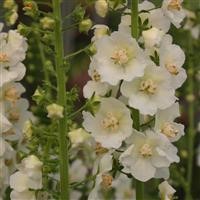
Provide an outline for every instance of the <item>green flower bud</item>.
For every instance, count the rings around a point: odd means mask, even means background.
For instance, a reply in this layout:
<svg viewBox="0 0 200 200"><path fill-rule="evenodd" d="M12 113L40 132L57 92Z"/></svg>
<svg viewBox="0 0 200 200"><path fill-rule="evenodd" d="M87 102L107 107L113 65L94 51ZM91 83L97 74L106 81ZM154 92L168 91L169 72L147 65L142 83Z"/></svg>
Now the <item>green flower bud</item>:
<svg viewBox="0 0 200 200"><path fill-rule="evenodd" d="M80 32L84 32L87 33L90 29L92 26L92 21L89 19L86 19L82 20L79 24L79 30Z"/></svg>

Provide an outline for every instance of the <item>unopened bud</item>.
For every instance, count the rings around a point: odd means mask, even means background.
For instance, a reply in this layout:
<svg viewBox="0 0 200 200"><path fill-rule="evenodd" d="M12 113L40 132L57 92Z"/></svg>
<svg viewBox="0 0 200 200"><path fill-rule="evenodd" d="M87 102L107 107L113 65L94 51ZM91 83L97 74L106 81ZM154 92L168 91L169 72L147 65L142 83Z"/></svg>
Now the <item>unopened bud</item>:
<svg viewBox="0 0 200 200"><path fill-rule="evenodd" d="M48 112L48 115L46 115L50 118L55 119L63 118L64 117L63 114L64 109L63 106L61 106L57 104L53 103L54 104L51 104L46 107Z"/></svg>
<svg viewBox="0 0 200 200"><path fill-rule="evenodd" d="M79 30L80 32L84 32L87 33L90 29L92 26L92 21L89 19L85 19L81 21L79 25Z"/></svg>
<svg viewBox="0 0 200 200"><path fill-rule="evenodd" d="M54 19L53 19L49 17L45 17L41 19L40 22L42 26L43 29L48 29L52 30L54 27L55 23Z"/></svg>
<svg viewBox="0 0 200 200"><path fill-rule="evenodd" d="M97 0L95 3L95 7L97 14L101 17L105 17L108 11L108 4L106 0Z"/></svg>

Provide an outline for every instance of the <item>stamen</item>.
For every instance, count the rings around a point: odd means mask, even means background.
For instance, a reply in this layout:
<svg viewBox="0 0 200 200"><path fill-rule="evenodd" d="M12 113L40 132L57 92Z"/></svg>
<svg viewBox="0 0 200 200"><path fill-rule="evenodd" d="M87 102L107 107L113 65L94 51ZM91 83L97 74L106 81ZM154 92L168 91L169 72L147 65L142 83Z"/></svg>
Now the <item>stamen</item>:
<svg viewBox="0 0 200 200"><path fill-rule="evenodd" d="M178 135L178 130L175 129L175 128L171 123L167 122L165 123L164 123L161 129L161 132L169 138L173 138L176 137L177 133Z"/></svg>
<svg viewBox="0 0 200 200"><path fill-rule="evenodd" d="M149 144L145 144L140 148L139 153L144 157L148 157L152 156L152 149L150 145Z"/></svg>
<svg viewBox="0 0 200 200"><path fill-rule="evenodd" d="M181 5L180 0L171 0L169 4L168 5L167 9L170 10L176 10L180 11L181 9Z"/></svg>
<svg viewBox="0 0 200 200"><path fill-rule="evenodd" d="M115 51L114 50L113 56L112 54L111 58L114 62L116 64L122 65L127 63L129 60L129 58L128 53L126 49L120 49Z"/></svg>
<svg viewBox="0 0 200 200"><path fill-rule="evenodd" d="M169 73L171 73L173 75L178 75L179 73L179 72L178 68L174 65L167 65L165 66Z"/></svg>
<svg viewBox="0 0 200 200"><path fill-rule="evenodd" d="M105 115L107 116L102 120L102 125L104 129L108 129L112 131L116 131L119 127L119 120L112 114L114 113L109 112Z"/></svg>
<svg viewBox="0 0 200 200"><path fill-rule="evenodd" d="M1 63L5 63L9 61L8 57L6 53L0 53L0 61Z"/></svg>
<svg viewBox="0 0 200 200"><path fill-rule="evenodd" d="M140 87L140 91L147 92L145 93L151 94L155 94L157 87L156 83L151 79L147 79L147 80L141 82Z"/></svg>

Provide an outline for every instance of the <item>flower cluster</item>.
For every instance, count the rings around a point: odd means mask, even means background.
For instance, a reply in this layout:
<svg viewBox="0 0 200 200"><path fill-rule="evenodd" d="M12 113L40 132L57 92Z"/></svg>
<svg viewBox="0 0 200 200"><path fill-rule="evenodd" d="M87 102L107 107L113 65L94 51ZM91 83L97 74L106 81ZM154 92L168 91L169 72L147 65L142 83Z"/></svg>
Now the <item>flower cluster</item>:
<svg viewBox="0 0 200 200"><path fill-rule="evenodd" d="M42 163L36 156L32 155L30 155L22 160L22 161L18 166L18 170L20 170L16 172L10 176L10 187L13 189L10 196L12 200L16 200L25 199L35 200L35 192L33 191L31 191L28 189L37 190L42 188Z"/></svg>
<svg viewBox="0 0 200 200"><path fill-rule="evenodd" d="M0 24L0 84L0 148L0 168L1 166L0 175L0 192L2 196L6 188L9 184L9 175L15 171L16 167L16 151L23 147L24 139L23 131L24 127L24 123L28 120L32 118L31 112L27 111L29 105L27 99L21 98L21 94L25 92L25 88L18 82L24 77L26 71L25 66L21 63L25 58L25 54L27 50L27 46L26 39L20 35L17 31L11 30L8 33L2 32L3 26L2 22ZM12 145L15 145L15 149L12 148Z"/></svg>
<svg viewBox="0 0 200 200"><path fill-rule="evenodd" d="M178 99L175 95L176 89L182 86L187 77L186 72L183 66L185 59L185 55L182 49L178 45L174 44L172 36L167 33L172 23L178 29L185 16L185 12L182 7L182 0L164 0L161 8L156 8L154 4L145 0L139 6L139 18L140 24L143 29L138 40L131 36L131 21L130 10L127 9L122 17L118 30L109 34L109 28L104 25L96 25L92 42L95 52L91 58L91 62L88 73L91 78L87 83L83 89L84 97L90 99L97 97L100 102L98 107L93 113L83 111L83 126L91 135L98 145L98 149L101 155L98 168L96 171L96 179L94 188L90 194L89 199L94 199L101 198L99 191L112 186L114 181L112 166L113 160L117 160L121 166L123 173L128 174L141 181L145 182L153 178L169 179L169 166L173 163L179 162L179 158L177 155L177 148L172 144L184 135L184 126L174 121L180 115ZM139 127L134 126L137 120L136 111L139 111Z"/></svg>

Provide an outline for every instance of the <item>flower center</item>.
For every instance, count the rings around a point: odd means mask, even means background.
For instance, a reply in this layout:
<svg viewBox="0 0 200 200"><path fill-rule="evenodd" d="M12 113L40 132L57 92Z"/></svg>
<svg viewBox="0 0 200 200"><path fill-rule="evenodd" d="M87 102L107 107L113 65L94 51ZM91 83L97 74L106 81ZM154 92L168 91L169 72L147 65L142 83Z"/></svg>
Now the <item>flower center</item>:
<svg viewBox="0 0 200 200"><path fill-rule="evenodd" d="M112 54L111 58L114 62L116 64L122 65L127 63L129 61L129 57L128 52L126 49L122 48L123 49L119 49L115 51L114 50L113 56Z"/></svg>
<svg viewBox="0 0 200 200"><path fill-rule="evenodd" d="M155 94L157 88L157 84L151 79L149 79L142 81L140 84L140 91L147 92L145 93L151 94Z"/></svg>
<svg viewBox="0 0 200 200"><path fill-rule="evenodd" d="M19 96L17 91L15 87L11 87L9 88L5 91L4 98L9 101L13 102L17 100L18 98L19 100Z"/></svg>
<svg viewBox="0 0 200 200"><path fill-rule="evenodd" d="M11 111L9 114L9 120L13 122L17 122L20 118L20 113L17 111Z"/></svg>
<svg viewBox="0 0 200 200"><path fill-rule="evenodd" d="M174 127L171 123L167 122L165 123L164 123L161 129L161 132L169 138L173 138L178 134L178 130L174 128Z"/></svg>
<svg viewBox="0 0 200 200"><path fill-rule="evenodd" d="M97 71L97 70L94 69L93 71L92 78L94 81L99 82L101 80L101 76L100 75Z"/></svg>
<svg viewBox="0 0 200 200"><path fill-rule="evenodd" d="M116 131L119 127L119 120L112 114L114 113L109 112L105 115L107 116L102 120L102 125L104 129L108 129L112 131Z"/></svg>
<svg viewBox="0 0 200 200"><path fill-rule="evenodd" d="M9 61L7 54L4 53L0 53L0 61L1 63L5 63Z"/></svg>
<svg viewBox="0 0 200 200"><path fill-rule="evenodd" d="M109 189L110 188L112 184L113 178L110 174L102 174L102 180L101 185L103 188L104 189Z"/></svg>
<svg viewBox="0 0 200 200"><path fill-rule="evenodd" d="M148 157L152 156L152 149L150 145L145 143L144 146L143 144L139 151L140 154L144 157Z"/></svg>
<svg viewBox="0 0 200 200"><path fill-rule="evenodd" d="M180 11L181 9L181 4L180 0L171 0L169 4L168 5L167 9L170 10L176 10Z"/></svg>
<svg viewBox="0 0 200 200"><path fill-rule="evenodd" d="M174 65L167 65L165 66L169 73L171 73L173 75L178 75L179 73L179 72L178 68Z"/></svg>
<svg viewBox="0 0 200 200"><path fill-rule="evenodd" d="M102 147L101 143L97 142L95 148L95 152L97 155L101 155L109 151L107 150L109 149L107 149L103 147Z"/></svg>

